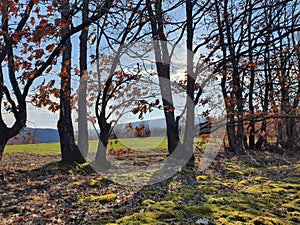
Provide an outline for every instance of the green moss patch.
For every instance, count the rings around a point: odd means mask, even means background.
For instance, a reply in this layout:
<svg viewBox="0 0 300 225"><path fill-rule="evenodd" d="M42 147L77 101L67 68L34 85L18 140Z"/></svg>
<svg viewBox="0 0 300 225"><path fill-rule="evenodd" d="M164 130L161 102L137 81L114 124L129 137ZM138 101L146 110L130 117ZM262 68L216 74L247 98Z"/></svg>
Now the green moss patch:
<svg viewBox="0 0 300 225"><path fill-rule="evenodd" d="M200 175L202 176L197 176L196 179L196 181L201 182L201 181L205 181L209 180L209 176L208 176Z"/></svg>
<svg viewBox="0 0 300 225"><path fill-rule="evenodd" d="M105 194L107 195L95 196L82 196L78 198L78 203L85 203L89 202L98 203L105 203L113 201L117 198L117 195L115 194Z"/></svg>
<svg viewBox="0 0 300 225"><path fill-rule="evenodd" d="M98 222L94 225L98 224L96 225L103 225L112 224L110 225L114 224L115 220L114 217L108 216L104 216L106 217L103 217L97 221Z"/></svg>
<svg viewBox="0 0 300 225"><path fill-rule="evenodd" d="M145 224L162 225L168 225L168 223L161 221L158 220L158 219L160 215L159 213L151 212L147 212L143 213L135 213L129 216L126 216L116 221L116 224L129 225L136 225Z"/></svg>
<svg viewBox="0 0 300 225"><path fill-rule="evenodd" d="M222 164L223 168L220 172L210 171L206 174L203 172L199 173L186 170L180 172L186 176L179 176L174 178L166 185L167 191L160 201L155 201L151 198L143 200L138 206L131 210L126 210L121 213L121 218L113 222L116 224L193 224L200 218L207 218L219 225L294 225L299 224L300 218L300 186L299 178L296 168L290 165L268 168L254 168L238 161L236 161ZM142 190L148 196L157 196L157 187L153 189L147 187ZM193 182L185 178L188 176L194 178Z"/></svg>
<svg viewBox="0 0 300 225"><path fill-rule="evenodd" d="M155 224L160 225L169 224L163 220L178 217L178 213L175 209L176 205L171 201L165 201L157 202L147 199L149 200L144 200L142 203L142 207L138 207L138 212L134 213L131 215L125 216L117 220L116 219L116 224L134 225L137 224Z"/></svg>
<svg viewBox="0 0 300 225"><path fill-rule="evenodd" d="M250 221L249 225L286 225L289 224L285 221L279 220L281 219L266 217L258 217Z"/></svg>
<svg viewBox="0 0 300 225"><path fill-rule="evenodd" d="M186 215L190 216L205 217L206 217L217 211L217 206L213 204L205 204L203 205L195 205L187 206L182 209Z"/></svg>
<svg viewBox="0 0 300 225"><path fill-rule="evenodd" d="M87 181L87 182L90 187L105 187L112 183L113 183L113 182L103 177L97 177L99 178L94 178Z"/></svg>

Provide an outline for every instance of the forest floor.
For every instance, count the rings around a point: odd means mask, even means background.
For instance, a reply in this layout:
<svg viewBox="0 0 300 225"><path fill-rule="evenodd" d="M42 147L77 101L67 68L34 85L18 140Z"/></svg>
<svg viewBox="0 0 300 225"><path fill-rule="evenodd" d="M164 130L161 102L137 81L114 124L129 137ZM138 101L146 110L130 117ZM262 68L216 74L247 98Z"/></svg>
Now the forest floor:
<svg viewBox="0 0 300 225"><path fill-rule="evenodd" d="M267 152L252 152L242 157L227 156L223 153L219 154L209 168L202 172L183 169L165 181L156 184L140 187L123 185L114 182L98 173L92 171L88 166L70 165L65 165L59 162L60 155L44 155L24 153L16 153L6 154L0 164L0 173L4 173L0 185L0 224L124 224L222 224L277 225L300 224L300 155L286 155Z"/></svg>

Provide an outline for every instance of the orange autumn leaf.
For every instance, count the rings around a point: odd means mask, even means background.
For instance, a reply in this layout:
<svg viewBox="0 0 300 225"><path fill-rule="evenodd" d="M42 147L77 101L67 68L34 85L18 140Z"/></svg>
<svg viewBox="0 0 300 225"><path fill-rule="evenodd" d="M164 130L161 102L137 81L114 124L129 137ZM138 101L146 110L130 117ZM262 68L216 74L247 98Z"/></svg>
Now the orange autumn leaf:
<svg viewBox="0 0 300 225"><path fill-rule="evenodd" d="M166 110L166 112L171 113L175 111L175 108L171 108L171 109Z"/></svg>
<svg viewBox="0 0 300 225"><path fill-rule="evenodd" d="M44 50L42 49L39 49L35 50L35 57L38 59L42 57L44 53Z"/></svg>
<svg viewBox="0 0 300 225"><path fill-rule="evenodd" d="M47 46L46 49L46 50L50 52L51 51L54 49L55 45L53 44L51 44Z"/></svg>
<svg viewBox="0 0 300 225"><path fill-rule="evenodd" d="M79 76L80 72L78 68L74 68L74 71L77 76L78 74Z"/></svg>
<svg viewBox="0 0 300 225"><path fill-rule="evenodd" d="M42 19L39 25L40 27L44 28L48 25L48 21L46 19Z"/></svg>
<svg viewBox="0 0 300 225"><path fill-rule="evenodd" d="M53 212L51 211L47 211L47 210L43 212L45 214L43 215L49 216L53 214Z"/></svg>
<svg viewBox="0 0 300 225"><path fill-rule="evenodd" d="M67 60L63 63L67 66L69 66L71 62L71 60Z"/></svg>
<svg viewBox="0 0 300 225"><path fill-rule="evenodd" d="M63 29L67 28L69 24L67 23L62 23L61 26L62 30Z"/></svg>

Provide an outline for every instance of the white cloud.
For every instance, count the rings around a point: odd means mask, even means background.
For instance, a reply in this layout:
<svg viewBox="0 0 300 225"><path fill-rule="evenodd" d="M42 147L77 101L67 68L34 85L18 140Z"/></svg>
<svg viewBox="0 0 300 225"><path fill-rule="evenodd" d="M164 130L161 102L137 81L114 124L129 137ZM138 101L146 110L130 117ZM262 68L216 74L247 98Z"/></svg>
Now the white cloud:
<svg viewBox="0 0 300 225"><path fill-rule="evenodd" d="M52 113L45 109L38 108L32 107L34 106L29 106L28 109L27 123L25 124L29 127L48 128L52 128L56 129L59 115L59 113ZM10 126L14 123L14 119L13 114L4 113L3 117L8 126Z"/></svg>

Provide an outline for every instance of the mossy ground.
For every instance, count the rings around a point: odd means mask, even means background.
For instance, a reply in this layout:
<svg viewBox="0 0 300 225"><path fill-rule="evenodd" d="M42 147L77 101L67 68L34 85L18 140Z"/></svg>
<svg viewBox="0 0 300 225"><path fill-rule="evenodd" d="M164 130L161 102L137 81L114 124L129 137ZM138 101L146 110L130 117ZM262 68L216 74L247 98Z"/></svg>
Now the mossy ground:
<svg viewBox="0 0 300 225"><path fill-rule="evenodd" d="M218 156L211 166L205 172L197 172L187 169L183 169L174 176L163 182L138 188L118 184L97 173L93 173L87 164L79 165L75 164L67 165L58 162L59 157L48 156L33 154L16 154L5 157L2 166L7 180L1 183L0 196L0 224L122 224L147 224L151 225L166 224L192 225L202 218L206 218L220 225L295 225L300 224L300 165L295 156L292 160L282 156L277 156L277 162L256 159L226 157L222 155ZM131 174L131 176L139 176L139 174ZM145 178L151 177L151 172Z"/></svg>
<svg viewBox="0 0 300 225"><path fill-rule="evenodd" d="M292 164L288 165L267 167L263 166L251 166L246 162L236 160L223 164L218 173L212 168L205 173L191 172L181 172L164 184L165 191L164 195L157 200L152 200L157 198L157 192L151 192L151 186L143 189L139 193L146 192L149 199L139 202L134 208L123 211L114 218L108 224L196 224L196 221L201 218L206 218L220 225L293 225L300 224L300 168L299 164ZM106 224L103 219L96 224ZM158 186L153 186L154 191Z"/></svg>

